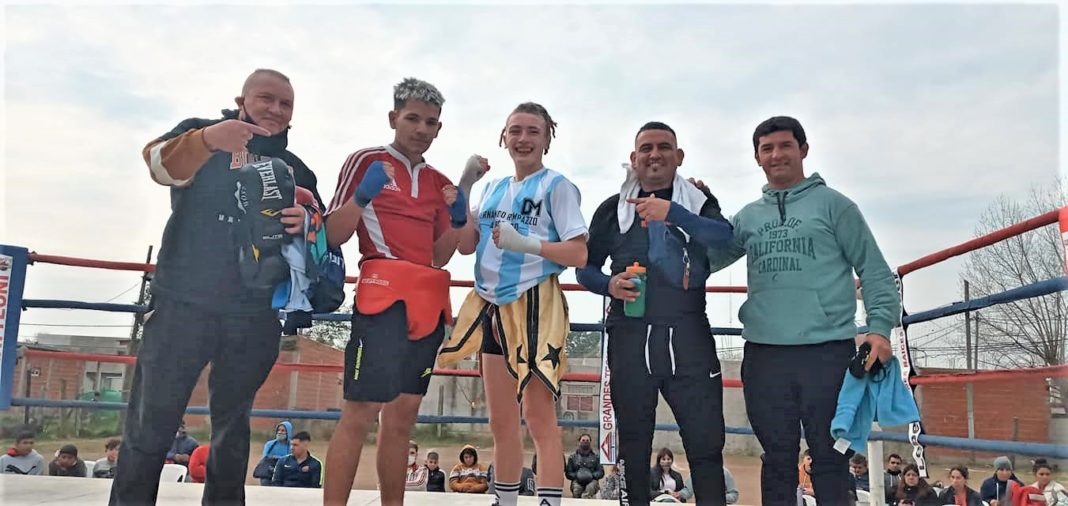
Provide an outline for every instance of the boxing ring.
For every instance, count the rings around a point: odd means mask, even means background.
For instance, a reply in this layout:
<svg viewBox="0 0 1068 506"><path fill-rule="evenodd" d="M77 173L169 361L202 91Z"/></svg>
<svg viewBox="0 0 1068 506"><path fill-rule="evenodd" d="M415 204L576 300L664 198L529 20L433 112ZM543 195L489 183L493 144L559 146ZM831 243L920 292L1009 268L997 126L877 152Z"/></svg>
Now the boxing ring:
<svg viewBox="0 0 1068 506"><path fill-rule="evenodd" d="M142 314L148 310L144 305L49 299L23 299L29 266L41 264L147 273L154 271L154 264L110 261L40 254L18 246L0 245L0 352L0 412L16 407L79 408L90 410L123 410L127 404L120 402L61 400L15 396L14 391L18 333L21 314L27 310L53 308ZM965 373L920 375L913 367L907 339L908 326L1011 302L1068 291L1068 278L1060 276L987 296L911 313L903 312L902 325L893 334L895 353L902 362L903 379L911 386L957 383L976 383L1008 379L1068 377L1068 365L1020 369L975 371ZM907 432L872 431L869 444L873 494L882 487L882 442L912 443L921 460L923 446L1062 459L1068 459L1068 444L1010 441L926 434L917 425ZM1062 256L1068 240L1068 207L1054 210L994 232L936 252L900 266L896 269L905 302L906 275L1030 231L1059 223L1062 234ZM23 356L61 360L132 364L137 359L133 356L26 350ZM336 411L254 409L251 416L281 419L308 419L337 420L341 414ZM425 424L488 424L487 417L419 415L417 422ZM279 363L274 366L275 371L296 371L342 373L342 364ZM602 374L570 373L563 378L570 382L602 383ZM560 420L560 426L599 429L602 420ZM434 374L444 376L478 376L477 370L455 369L435 369ZM604 342L602 324L572 322L570 330L602 332L602 351ZM743 286L708 286L708 293L746 293ZM315 320L350 321L350 313L314 314ZM742 328L713 327L713 334L740 336ZM749 427L726 427L727 434L753 435ZM737 378L723 378L724 388L739 388L743 385ZM201 415L210 413L206 406L189 406L186 413ZM678 425L658 424L655 429L662 431L678 431ZM471 281L453 281L452 287L472 287ZM580 285L564 284L566 291L585 291ZM0 481L4 488L11 488L13 482ZM357 278L350 277L346 281L353 284Z"/></svg>

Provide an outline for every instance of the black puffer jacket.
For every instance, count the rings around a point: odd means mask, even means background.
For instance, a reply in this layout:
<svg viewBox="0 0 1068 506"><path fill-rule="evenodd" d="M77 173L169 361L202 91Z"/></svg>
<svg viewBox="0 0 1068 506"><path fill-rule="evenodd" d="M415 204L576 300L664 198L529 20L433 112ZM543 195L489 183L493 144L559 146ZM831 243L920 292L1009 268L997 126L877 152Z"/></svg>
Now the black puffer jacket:
<svg viewBox="0 0 1068 506"><path fill-rule="evenodd" d="M592 451L585 453L579 450L569 456L565 466L565 475L568 480L579 483L584 486L593 481L597 481L604 477L604 472L599 460L598 455Z"/></svg>

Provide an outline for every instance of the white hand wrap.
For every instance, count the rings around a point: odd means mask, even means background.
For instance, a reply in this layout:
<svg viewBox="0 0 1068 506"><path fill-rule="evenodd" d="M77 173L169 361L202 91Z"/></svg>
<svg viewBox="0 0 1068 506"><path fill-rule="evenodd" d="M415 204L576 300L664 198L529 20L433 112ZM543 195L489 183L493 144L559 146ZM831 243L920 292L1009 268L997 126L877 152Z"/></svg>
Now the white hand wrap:
<svg viewBox="0 0 1068 506"><path fill-rule="evenodd" d="M458 186L464 189L467 194L470 195L470 190L477 181L481 179L486 172L480 162L480 156L476 154L470 157L467 161L463 172L459 180Z"/></svg>
<svg viewBox="0 0 1068 506"><path fill-rule="evenodd" d="M498 223L499 233L498 247L502 249L536 255L539 255L541 251L541 241L535 238L521 235L509 222L503 221Z"/></svg>

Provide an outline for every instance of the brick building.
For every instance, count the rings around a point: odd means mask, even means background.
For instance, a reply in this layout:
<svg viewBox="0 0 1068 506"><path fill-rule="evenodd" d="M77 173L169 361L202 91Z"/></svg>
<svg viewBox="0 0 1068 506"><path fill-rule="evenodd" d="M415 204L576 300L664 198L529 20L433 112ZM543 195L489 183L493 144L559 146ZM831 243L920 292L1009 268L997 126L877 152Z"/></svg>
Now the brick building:
<svg viewBox="0 0 1068 506"><path fill-rule="evenodd" d="M340 386L341 372L331 372L281 371L274 369L258 392L253 405L254 409L281 409L322 411L340 408L342 400L342 391ZM278 363L289 363L341 365L344 359L344 351L325 345L304 337L299 337L294 351L280 351ZM202 374L190 400L189 406L208 406L208 379L210 372L210 365ZM266 418L251 418L251 427L253 431L271 431L278 421ZM186 419L188 426L195 427L206 423L206 416L187 415Z"/></svg>
<svg viewBox="0 0 1068 506"><path fill-rule="evenodd" d="M974 438L1009 441L1008 440L1049 443L1051 418L1049 380L1041 377L1026 378L985 381L972 384L972 399L974 426ZM927 384L919 386L916 391L925 432L943 436L968 437L968 420L967 383L948 383L944 384ZM928 447L927 452L930 457L945 459L967 459L974 452L932 447ZM959 370L924 368L922 373L926 375L964 372ZM975 452L976 458L981 461L993 459L997 455Z"/></svg>

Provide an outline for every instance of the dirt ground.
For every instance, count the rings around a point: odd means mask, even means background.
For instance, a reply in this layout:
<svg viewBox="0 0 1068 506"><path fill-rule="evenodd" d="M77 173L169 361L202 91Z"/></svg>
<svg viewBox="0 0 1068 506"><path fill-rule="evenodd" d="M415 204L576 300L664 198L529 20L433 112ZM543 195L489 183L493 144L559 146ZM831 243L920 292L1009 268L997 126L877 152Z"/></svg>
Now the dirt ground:
<svg viewBox="0 0 1068 506"><path fill-rule="evenodd" d="M726 464L737 480L743 504L759 504L759 460L753 457L725 456ZM89 440L39 441L35 447L48 461L59 448L67 443L74 444L79 448L79 457L85 460L95 460L103 457L103 438ZM370 443L365 444L360 466L353 489L376 489L378 484L375 464L376 446ZM441 456L440 464L446 474L458 461L458 456L463 445L457 444L436 446L420 446L420 453L425 456L427 451L437 451ZM251 445L248 472L246 484L259 486L259 479L251 477L252 469L261 457L263 440L254 440ZM309 444L311 453L324 462L328 444L327 440L318 439ZM493 448L478 447L479 461L487 464L493 460ZM689 468L684 455L677 455L676 466L686 474ZM533 449L526 449L524 463L529 466L533 453Z"/></svg>
<svg viewBox="0 0 1068 506"><path fill-rule="evenodd" d="M760 504L759 482L760 470L758 457L725 455L725 463L738 483L741 504ZM95 460L103 457L104 438L91 440L39 441L35 447L48 461L61 446L68 443L75 444L79 449L79 457L86 460ZM365 447L353 489L377 489L375 462L376 446L368 442ZM462 444L448 444L439 446L421 445L420 454L425 455L427 451L436 450L441 456L440 465L447 474L456 463ZM259 485L259 480L251 477L252 469L261 457L263 441L254 439L251 445L247 481L248 485ZM977 490L983 479L993 475L992 467L970 467L974 478L968 485ZM328 440L319 439L311 442L310 447L311 453L324 462ZM932 482L939 479L945 480L945 472L949 465L932 464ZM488 463L493 460L493 447L478 447L480 462ZM689 468L685 455L676 454L676 466L687 476ZM1028 464L1026 470L1022 463L1017 475L1028 484L1033 481ZM1062 483L1068 482L1068 470L1062 468L1054 479ZM534 451L528 447L524 461L528 467ZM1023 456L1018 462L1029 462Z"/></svg>

